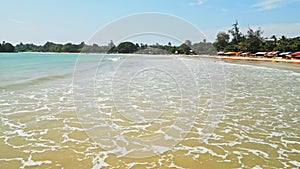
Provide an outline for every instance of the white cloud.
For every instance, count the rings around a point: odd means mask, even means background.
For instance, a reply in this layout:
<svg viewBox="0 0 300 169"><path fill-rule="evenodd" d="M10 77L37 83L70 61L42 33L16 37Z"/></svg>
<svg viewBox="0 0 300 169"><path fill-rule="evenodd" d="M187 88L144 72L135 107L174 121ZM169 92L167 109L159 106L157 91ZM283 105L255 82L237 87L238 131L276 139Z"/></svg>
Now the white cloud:
<svg viewBox="0 0 300 169"><path fill-rule="evenodd" d="M14 19L9 19L9 21L15 24L24 24L25 22L20 20Z"/></svg>
<svg viewBox="0 0 300 169"><path fill-rule="evenodd" d="M197 5L201 5L207 0L196 0L198 1L191 2L190 5L194 6Z"/></svg>
<svg viewBox="0 0 300 169"><path fill-rule="evenodd" d="M228 12L229 10L225 8L222 8L221 11L224 12Z"/></svg>
<svg viewBox="0 0 300 169"><path fill-rule="evenodd" d="M284 1L282 0L264 0L260 2L253 5L253 7L258 8L258 10L262 11L271 10L279 7L280 2Z"/></svg>
<svg viewBox="0 0 300 169"><path fill-rule="evenodd" d="M202 5L203 4L205 0L197 0L197 2L195 2L199 5Z"/></svg>

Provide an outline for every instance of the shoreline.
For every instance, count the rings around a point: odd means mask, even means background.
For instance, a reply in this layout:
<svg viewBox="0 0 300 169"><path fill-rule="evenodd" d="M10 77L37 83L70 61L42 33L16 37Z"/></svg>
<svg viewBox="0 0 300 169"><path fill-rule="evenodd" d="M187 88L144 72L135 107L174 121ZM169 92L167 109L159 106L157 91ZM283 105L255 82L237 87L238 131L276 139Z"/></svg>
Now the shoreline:
<svg viewBox="0 0 300 169"><path fill-rule="evenodd" d="M103 53L72 53L64 52L66 53L50 52L13 52L16 53L28 53L47 54L69 54L88 55L107 55L134 56L169 56L182 57L201 58L211 58L223 60L238 61L244 61L267 62L283 63L296 64L300 64L300 59L292 59L274 58L262 58L252 57L232 56L228 56L208 55L187 55L179 54L181 55L169 54L145 54L125 53L109 53L111 54Z"/></svg>
<svg viewBox="0 0 300 169"><path fill-rule="evenodd" d="M254 58L246 57L242 57L234 56L236 57L221 56L217 56L218 59L225 60L236 60L249 61L253 61L270 62L276 62L285 63L296 64L300 64L300 60L298 59L299 60L294 59L290 59L274 58Z"/></svg>
<svg viewBox="0 0 300 169"><path fill-rule="evenodd" d="M187 55L185 56L192 57L198 57L213 58L223 60L238 61L242 61L265 62L285 63L294 64L300 64L300 59L291 59L273 58L254 58L250 57L234 56L226 56L208 55Z"/></svg>

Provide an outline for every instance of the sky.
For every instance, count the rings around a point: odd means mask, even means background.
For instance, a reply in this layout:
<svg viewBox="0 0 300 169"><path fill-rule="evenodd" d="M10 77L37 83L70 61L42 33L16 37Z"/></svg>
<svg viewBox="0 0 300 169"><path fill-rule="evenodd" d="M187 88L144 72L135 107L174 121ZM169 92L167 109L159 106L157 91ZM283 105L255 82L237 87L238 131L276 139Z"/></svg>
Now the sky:
<svg viewBox="0 0 300 169"><path fill-rule="evenodd" d="M249 27L254 29L261 28L264 32L263 36L268 37L273 35L280 36L284 35L290 37L300 36L300 15L299 10L300 4L300 0L47 0L43 1L39 0L2 0L0 8L1 13L0 18L1 23L0 30L0 40L16 44L21 42L26 43L44 44L48 41L59 43L79 43L83 41L87 42L94 36L96 32L102 29L106 26L122 18L136 14L153 12L166 14L178 17L194 26L205 35L206 41L214 41L218 32L222 31L226 31L231 28L233 23L238 22L244 34ZM181 31L179 27L173 27L172 30L177 31ZM169 23L161 23L162 25Z"/></svg>

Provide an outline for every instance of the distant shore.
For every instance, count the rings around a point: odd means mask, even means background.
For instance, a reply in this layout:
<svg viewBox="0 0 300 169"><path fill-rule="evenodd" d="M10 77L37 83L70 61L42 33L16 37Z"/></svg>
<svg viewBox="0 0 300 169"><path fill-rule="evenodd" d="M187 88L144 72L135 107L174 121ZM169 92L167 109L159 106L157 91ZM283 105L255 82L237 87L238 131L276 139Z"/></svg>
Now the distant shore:
<svg viewBox="0 0 300 169"><path fill-rule="evenodd" d="M227 56L209 55L193 55L175 54L144 54L126 53L115 53L113 54L107 54L110 55L136 56L168 56L183 57L202 58L211 58L225 60L230 60L235 61L233 60L246 61L252 61L269 62L277 62L295 64L300 64L300 59L293 59L275 58L271 58L253 57L233 56Z"/></svg>
<svg viewBox="0 0 300 169"><path fill-rule="evenodd" d="M113 53L109 54L103 53L78 53L60 52L19 52L22 53L33 53L56 54L79 54L77 55L84 54L103 55L107 55L134 56L167 56L184 57L203 58L213 58L217 59L235 61L233 60L242 61L251 61L270 62L277 62L295 64L300 64L300 59L293 59L273 58L268 58L256 57L252 57L232 56L228 56L208 55L194 55L174 54L145 54L125 53Z"/></svg>

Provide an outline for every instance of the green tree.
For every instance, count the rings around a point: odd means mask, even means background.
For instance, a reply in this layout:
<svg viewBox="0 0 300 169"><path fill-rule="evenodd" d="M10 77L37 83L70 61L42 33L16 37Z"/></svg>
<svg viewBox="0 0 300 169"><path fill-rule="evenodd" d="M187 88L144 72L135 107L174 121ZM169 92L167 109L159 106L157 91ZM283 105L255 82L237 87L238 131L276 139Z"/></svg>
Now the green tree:
<svg viewBox="0 0 300 169"><path fill-rule="evenodd" d="M215 54L217 52L215 48L212 43L208 42L199 42L201 43L196 43L191 46L193 47L191 47L193 51L197 54Z"/></svg>
<svg viewBox="0 0 300 169"><path fill-rule="evenodd" d="M0 44L0 52L14 52L15 50L15 48L12 44L3 42L4 43Z"/></svg>
<svg viewBox="0 0 300 169"><path fill-rule="evenodd" d="M117 52L120 53L133 53L137 51L138 49L136 45L134 43L130 42L123 42L119 44L117 48Z"/></svg>
<svg viewBox="0 0 300 169"><path fill-rule="evenodd" d="M63 45L61 44L57 44L52 47L52 52L61 52L62 50Z"/></svg>
<svg viewBox="0 0 300 169"><path fill-rule="evenodd" d="M245 49L240 51L246 51L250 52L255 53L261 50L262 50L263 42L263 36L262 38L263 31L259 28L258 30L254 31L253 29L249 28L247 32L246 38L241 42L239 46L240 46L241 49Z"/></svg>
<svg viewBox="0 0 300 169"><path fill-rule="evenodd" d="M145 44L141 43L140 46L140 50L143 50L147 48L148 47L147 44Z"/></svg>
<svg viewBox="0 0 300 169"><path fill-rule="evenodd" d="M220 32L217 34L217 38L215 43L214 44L214 45L218 52L219 51L224 51L226 47L229 43L230 35L225 32Z"/></svg>
<svg viewBox="0 0 300 169"><path fill-rule="evenodd" d="M277 39L275 35L271 36L271 37L266 39L264 45L263 50L266 51L271 51L276 50L277 43Z"/></svg>
<svg viewBox="0 0 300 169"><path fill-rule="evenodd" d="M108 53L117 53L117 47L115 46L111 47L107 52Z"/></svg>
<svg viewBox="0 0 300 169"><path fill-rule="evenodd" d="M232 42L232 44L236 45L240 44L238 43L241 42L243 38L243 34L241 33L239 28L238 25L238 21L236 21L232 26L234 27L228 31L232 36L233 37Z"/></svg>
<svg viewBox="0 0 300 169"><path fill-rule="evenodd" d="M187 46L191 47L192 46L192 42L190 40L186 40L185 43Z"/></svg>
<svg viewBox="0 0 300 169"><path fill-rule="evenodd" d="M178 54L187 54L188 55L193 53L190 47L185 43L181 45L178 47Z"/></svg>
<svg viewBox="0 0 300 169"><path fill-rule="evenodd" d="M290 39L285 37L286 36L282 36L278 41L278 43L276 47L275 46L275 50L278 50L284 52L288 52L293 51L291 47L291 41Z"/></svg>
<svg viewBox="0 0 300 169"><path fill-rule="evenodd" d="M113 50L111 49L116 47L113 41L111 40L108 45L108 52L111 51Z"/></svg>
<svg viewBox="0 0 300 169"><path fill-rule="evenodd" d="M42 50L44 51L42 52L54 52L54 50L55 46L57 45L52 42L46 42L44 45Z"/></svg>
<svg viewBox="0 0 300 169"><path fill-rule="evenodd" d="M71 43L66 43L68 44L63 45L62 49L61 47L62 52L67 52L72 53L79 52L82 50L78 48L78 46Z"/></svg>

